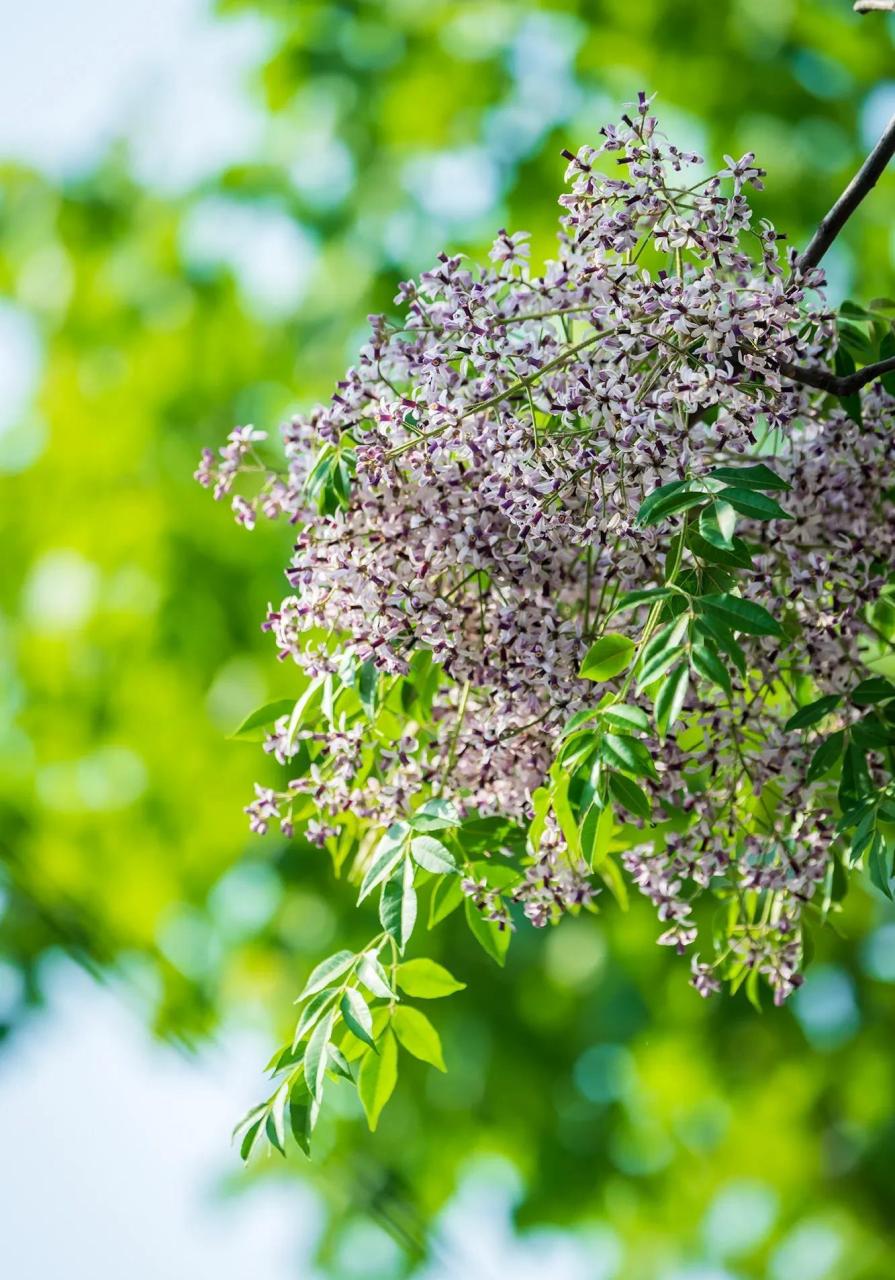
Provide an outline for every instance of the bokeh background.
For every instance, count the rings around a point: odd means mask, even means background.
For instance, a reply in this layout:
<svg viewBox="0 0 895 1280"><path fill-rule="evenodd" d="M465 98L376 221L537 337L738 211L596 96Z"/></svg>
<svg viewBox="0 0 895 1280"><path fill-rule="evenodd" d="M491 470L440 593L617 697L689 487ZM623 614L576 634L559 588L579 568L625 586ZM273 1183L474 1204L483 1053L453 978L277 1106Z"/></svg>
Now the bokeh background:
<svg viewBox="0 0 895 1280"><path fill-rule="evenodd" d="M190 479L198 452L239 421L268 428L323 396L355 351L369 311L390 309L397 281L429 265L440 247L482 252L499 226L532 230L535 257L551 252L563 160L645 87L675 139L712 157L754 149L769 176L757 206L802 243L895 108L895 18L853 16L849 0L506 0L230 0L213 9L206 0L0 0L0 671L0 1100L4 1117L0 1209L4 1269L18 1280L242 1278L528 1277L550 1270L556 1280L875 1280L895 1275L892 1180L895 1163L895 915L871 889L856 888L837 934L822 935L807 985L786 1010L757 1013L741 998L703 1004L688 987L685 966L659 949L649 908L568 922L546 936L521 932L501 973L452 920L440 927L440 956L470 987L440 1011L450 1073L409 1072L372 1138L345 1093L322 1124L314 1160L264 1161L242 1172L228 1130L262 1085L259 1067L288 1024L293 996L322 949L367 928L323 859L247 835L241 809L266 766L258 746L226 738L247 710L291 688L258 624L280 590L289 530L242 531ZM835 299L895 293L895 183L890 172L828 259Z"/></svg>

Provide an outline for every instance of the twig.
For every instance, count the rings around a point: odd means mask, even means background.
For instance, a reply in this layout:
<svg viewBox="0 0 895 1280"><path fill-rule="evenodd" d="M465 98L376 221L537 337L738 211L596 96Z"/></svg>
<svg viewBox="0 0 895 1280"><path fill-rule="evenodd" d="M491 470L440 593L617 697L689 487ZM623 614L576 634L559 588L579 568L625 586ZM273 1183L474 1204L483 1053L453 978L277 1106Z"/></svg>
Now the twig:
<svg viewBox="0 0 895 1280"><path fill-rule="evenodd" d="M808 246L798 259L798 267L803 271L817 266L854 212L874 187L895 153L895 115L893 115L879 140L854 177L823 219ZM839 375L821 366L801 366L785 361L777 361L777 368L787 379L840 396L850 396L875 379L895 370L895 358L887 358L847 375ZM856 0L855 10L861 12L873 9L895 10L895 0Z"/></svg>
<svg viewBox="0 0 895 1280"><path fill-rule="evenodd" d="M881 137L855 176L822 220L810 243L798 260L799 267L804 270L817 266L850 217L876 184L895 152L895 115L889 122ZM891 4L886 4L887 9L895 7L895 0Z"/></svg>
<svg viewBox="0 0 895 1280"><path fill-rule="evenodd" d="M840 397L852 395L864 386L887 373L895 371L895 357L890 357L884 360L866 366L848 375L837 375L828 369L818 366L801 366L785 361L778 361L776 366L779 372L792 381L822 390Z"/></svg>

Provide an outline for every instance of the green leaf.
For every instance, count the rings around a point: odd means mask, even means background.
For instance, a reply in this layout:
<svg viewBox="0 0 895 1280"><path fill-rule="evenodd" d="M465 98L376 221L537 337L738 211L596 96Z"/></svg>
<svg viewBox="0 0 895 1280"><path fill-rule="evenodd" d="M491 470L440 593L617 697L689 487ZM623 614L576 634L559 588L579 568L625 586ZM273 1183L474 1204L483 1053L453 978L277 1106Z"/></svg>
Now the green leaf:
<svg viewBox="0 0 895 1280"><path fill-rule="evenodd" d="M596 803L588 810L581 828L581 848L586 861L599 875L623 909L627 909L627 888L623 877L610 851L615 825L612 807L607 804L601 808Z"/></svg>
<svg viewBox="0 0 895 1280"><path fill-rule="evenodd" d="M700 611L711 619L715 619L734 630L756 635L782 636L782 629L779 624L762 606L738 596L724 594L700 597L695 602Z"/></svg>
<svg viewBox="0 0 895 1280"><path fill-rule="evenodd" d="M472 934L489 956L502 966L505 964L506 955L510 942L510 927L500 928L497 924L486 920L468 897L464 903L466 920Z"/></svg>
<svg viewBox="0 0 895 1280"><path fill-rule="evenodd" d="M658 523L669 516L702 504L707 501L707 495L704 491L695 489L686 481L674 481L661 486L648 496L640 507L636 519L636 524L643 527Z"/></svg>
<svg viewBox="0 0 895 1280"><path fill-rule="evenodd" d="M895 744L895 729L885 723L879 715L869 713L851 725L851 735L856 744L865 749L877 750Z"/></svg>
<svg viewBox="0 0 895 1280"><path fill-rule="evenodd" d="M729 552L736 525L736 514L731 504L717 499L712 505L703 509L699 516L698 529L701 540L715 548Z"/></svg>
<svg viewBox="0 0 895 1280"><path fill-rule="evenodd" d="M687 662L682 662L671 670L658 691L656 698L655 711L656 725L662 739L680 716L689 685L689 668Z"/></svg>
<svg viewBox="0 0 895 1280"><path fill-rule="evenodd" d="M692 526L687 531L686 544L695 556L709 565L715 565L730 569L742 568L749 569L753 567L752 554L747 545L741 538L733 537L728 548L719 541L714 542L703 537Z"/></svg>
<svg viewBox="0 0 895 1280"><path fill-rule="evenodd" d="M445 997L457 991L465 989L465 984L456 980L445 967L428 958L419 958L402 963L397 967L396 976L397 985L408 995L415 998L433 999Z"/></svg>
<svg viewBox="0 0 895 1280"><path fill-rule="evenodd" d="M289 1101L289 1112L290 1126L293 1137L297 1144L306 1155L310 1155L310 1139L313 1126L312 1116L313 1112L312 1101L303 1082L293 1089Z"/></svg>
<svg viewBox="0 0 895 1280"><path fill-rule="evenodd" d="M409 832L407 824L398 822L390 826L376 847L361 884L358 901L362 902L374 888L389 876L402 857L405 842Z"/></svg>
<svg viewBox="0 0 895 1280"><path fill-rule="evenodd" d="M601 755L605 763L618 770L630 772L636 776L658 777L651 757L643 743L630 737L606 733L601 745Z"/></svg>
<svg viewBox="0 0 895 1280"><path fill-rule="evenodd" d="M893 900L891 865L892 860L890 852L881 834L877 832L874 836L869 849L867 863L871 882L888 898Z"/></svg>
<svg viewBox="0 0 895 1280"><path fill-rule="evenodd" d="M304 1077L309 1091L313 1099L319 1102L323 1091L327 1061L327 1048L332 1031L336 1011L332 1011L318 1023L309 1039L304 1059Z"/></svg>
<svg viewBox="0 0 895 1280"><path fill-rule="evenodd" d="M310 683L299 698L294 704L287 731L287 737L290 744L294 743L296 733L307 723L316 712L322 703L324 688L327 681L327 676L317 676Z"/></svg>
<svg viewBox="0 0 895 1280"><path fill-rule="evenodd" d="M644 603L653 603L681 595L681 593L669 587L652 588L632 591L624 594L615 605L612 610L610 616L625 610L636 607Z"/></svg>
<svg viewBox="0 0 895 1280"><path fill-rule="evenodd" d="M392 1022L395 1035L402 1047L418 1059L434 1066L442 1072L446 1071L439 1034L427 1017L420 1011L402 1004L394 1010Z"/></svg>
<svg viewBox="0 0 895 1280"><path fill-rule="evenodd" d="M650 723L646 712L639 707L626 704L613 704L601 710L599 714L602 720L621 732L630 733L649 733Z"/></svg>
<svg viewBox="0 0 895 1280"><path fill-rule="evenodd" d="M290 715L295 705L295 699L279 699L265 704L249 714L233 732L230 737L236 738L248 734L253 731L271 726L281 717Z"/></svg>
<svg viewBox="0 0 895 1280"><path fill-rule="evenodd" d="M342 1036L340 1048L346 1064L359 1060L369 1052L369 1047L346 1027ZM391 1016L391 1006L379 1005L372 1009L373 1038L378 1044Z"/></svg>
<svg viewBox="0 0 895 1280"><path fill-rule="evenodd" d="M745 675L746 669L746 659L743 650L735 640L729 628L718 620L703 616L697 620L695 626L697 633L716 645L719 649L729 657L741 675Z"/></svg>
<svg viewBox="0 0 895 1280"><path fill-rule="evenodd" d="M851 700L857 705L861 706L874 704L887 701L895 697L895 686L888 680L880 676L874 676L860 682L850 694Z"/></svg>
<svg viewBox="0 0 895 1280"><path fill-rule="evenodd" d="M872 785L864 753L853 743L849 743L845 749L838 793L839 804L844 812L854 808L872 792Z"/></svg>
<svg viewBox="0 0 895 1280"><path fill-rule="evenodd" d="M271 1103L266 1126L266 1133L272 1144L281 1154L285 1155L285 1113L288 1100L289 1088L289 1081L284 1081L275 1094Z"/></svg>
<svg viewBox="0 0 895 1280"><path fill-rule="evenodd" d="M343 995L340 1007L343 1019L353 1034L370 1046L376 1048L372 1036L372 1017L369 1007L360 992L355 988L348 988Z"/></svg>
<svg viewBox="0 0 895 1280"><path fill-rule="evenodd" d="M784 731L790 731L812 727L818 723L839 706L842 700L841 695L826 695L800 708L784 725Z"/></svg>
<svg viewBox="0 0 895 1280"><path fill-rule="evenodd" d="M553 780L550 793L552 808L567 844L573 855L577 855L580 851L578 825L570 803L568 794L570 778L567 774L559 771L555 765L550 773Z"/></svg>
<svg viewBox="0 0 895 1280"><path fill-rule="evenodd" d="M304 1007L297 1023L292 1044L293 1051L298 1044L311 1030L328 1007L336 998L339 988L335 987L329 987L315 994Z"/></svg>
<svg viewBox="0 0 895 1280"><path fill-rule="evenodd" d="M394 1089L398 1076L397 1056L397 1044L392 1030L386 1029L379 1043L379 1053L368 1051L363 1059L358 1078L358 1093L365 1112L370 1130L375 1131L382 1111Z"/></svg>
<svg viewBox="0 0 895 1280"><path fill-rule="evenodd" d="M461 820L455 807L447 800L436 797L425 802L412 816L409 820L409 825L416 831L426 832L456 827L460 826Z"/></svg>
<svg viewBox="0 0 895 1280"><path fill-rule="evenodd" d="M856 366L854 358L840 342L834 354L834 372L840 376L846 376L855 372ZM862 426L862 408L860 394L856 393L846 397L839 397L839 401L850 418L858 425Z"/></svg>
<svg viewBox="0 0 895 1280"><path fill-rule="evenodd" d="M644 661L638 670L637 686L639 690L646 688L666 673L685 653L684 645L676 644L674 646L661 650Z"/></svg>
<svg viewBox="0 0 895 1280"><path fill-rule="evenodd" d="M389 880L383 885L380 903L380 920L384 928L395 940L402 954L415 926L417 915L417 896L414 884L414 867L410 859L406 859Z"/></svg>
<svg viewBox="0 0 895 1280"><path fill-rule="evenodd" d="M298 1003L327 986L333 980L348 970L355 959L355 953L348 950L341 950L323 961L313 970L296 1002Z"/></svg>
<svg viewBox="0 0 895 1280"><path fill-rule="evenodd" d="M353 1078L348 1061L342 1051L335 1044L329 1043L327 1050L327 1057L328 1059L327 1068L331 1073L353 1082Z"/></svg>
<svg viewBox="0 0 895 1280"><path fill-rule="evenodd" d="M458 869L455 857L441 842L431 836L423 835L413 839L410 847L413 858L422 869L438 874L456 873Z"/></svg>
<svg viewBox="0 0 895 1280"><path fill-rule="evenodd" d="M372 660L366 660L359 668L357 672L356 685L358 696L367 719L372 722L375 718L376 714L378 674L377 668Z"/></svg>
<svg viewBox="0 0 895 1280"><path fill-rule="evenodd" d="M244 1162L248 1160L260 1130L264 1118L263 1116L252 1123L244 1132L240 1146L240 1157Z"/></svg>
<svg viewBox="0 0 895 1280"><path fill-rule="evenodd" d="M430 902L428 928L431 929L454 911L464 900L460 879L454 877L441 879L435 884Z"/></svg>
<svg viewBox="0 0 895 1280"><path fill-rule="evenodd" d="M590 648L582 663L579 675L584 678L596 681L608 680L624 671L629 665L636 646L633 640L626 636L614 634L607 634L598 639Z"/></svg>
<svg viewBox="0 0 895 1280"><path fill-rule="evenodd" d="M609 790L612 797L627 810L634 815L643 819L649 819L651 815L651 803L646 793L634 782L624 774L614 772L610 772L608 779Z"/></svg>
<svg viewBox="0 0 895 1280"><path fill-rule="evenodd" d="M662 626L643 646L640 656L641 666L651 661L658 653L677 647L682 641L687 633L689 625L689 616L684 613Z"/></svg>
<svg viewBox="0 0 895 1280"><path fill-rule="evenodd" d="M820 778L830 771L837 762L841 756L845 739L845 731L837 731L821 742L814 753L808 767L806 781L810 783Z"/></svg>
<svg viewBox="0 0 895 1280"><path fill-rule="evenodd" d="M729 504L738 512L750 518L761 521L776 519L792 520L791 516L783 510L775 500L771 499L760 493L747 489L726 488L721 490L719 497Z"/></svg>
<svg viewBox="0 0 895 1280"><path fill-rule="evenodd" d="M380 998L391 999L394 994L385 971L376 954L372 950L363 954L357 968L357 974L358 978L372 995Z"/></svg>
<svg viewBox="0 0 895 1280"><path fill-rule="evenodd" d="M738 489L789 491L792 487L764 464L759 463L753 465L738 467L719 467L709 473L709 478L721 481Z"/></svg>
<svg viewBox="0 0 895 1280"><path fill-rule="evenodd" d="M691 663L698 674L711 683L721 688L728 696L732 696L732 686L730 676L728 672L714 648L708 643L697 643L692 646L691 653Z"/></svg>

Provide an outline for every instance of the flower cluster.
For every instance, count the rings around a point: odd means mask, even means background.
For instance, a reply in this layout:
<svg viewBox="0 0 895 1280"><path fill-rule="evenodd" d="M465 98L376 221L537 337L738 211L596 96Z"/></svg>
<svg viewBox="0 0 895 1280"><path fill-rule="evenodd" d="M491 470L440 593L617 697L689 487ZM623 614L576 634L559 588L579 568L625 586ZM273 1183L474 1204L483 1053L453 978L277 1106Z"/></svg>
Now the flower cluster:
<svg viewBox="0 0 895 1280"><path fill-rule="evenodd" d="M556 760L566 722L596 699L581 662L629 593L653 590L688 597L689 621L669 643L683 665L669 694L677 730L663 724L642 748L655 763L639 772L609 744L555 787L554 806L511 895L536 926L592 903L596 867L573 828L592 806L628 805L615 825L628 835L623 864L634 883L656 906L663 942L683 952L698 938L694 899L710 888L735 905L728 941L712 965L693 957L693 984L708 995L733 963L765 975L780 1000L799 982L801 914L829 873L833 838L829 787L822 774L806 778L812 746L785 729L797 688L839 694L854 682L864 615L892 569L893 400L879 387L863 397L863 420L780 373L781 365L829 358L837 336L819 270L804 272L768 222L755 225L746 192L763 178L750 153L707 176L701 159L665 141L643 95L629 115L568 160L557 256L539 271L530 268L526 235L500 231L484 269L451 255L397 293L402 319L372 316L370 337L329 403L285 426L286 472L263 468L253 450L261 433L240 427L217 458L206 450L197 478L223 498L239 470L262 473L254 495L232 498L238 521L283 515L297 527L286 598L266 618L279 652L319 683L371 671L385 699L398 699L421 652L437 674L424 713L409 699L399 728L381 732L368 717L332 711L309 729L278 719L265 746L288 771L299 755L305 763L279 792L261 788L248 810L254 830L300 823L311 841L326 844L348 819L382 829L402 820L428 795L447 797L462 818L497 815L526 828ZM711 479L761 458L788 493L780 515L736 485L718 495ZM677 482L700 485L706 508L697 527L684 502L662 523L637 518L650 494ZM744 601L787 625L733 628L714 637L700 599ZM469 872L462 887L487 920L508 926L506 902L484 875ZM651 683L609 674L603 694L640 714L652 710ZM641 673L658 624L675 631L675 614L657 616L650 601L632 614ZM639 775L652 821L624 787ZM730 669L710 681L719 652Z"/></svg>

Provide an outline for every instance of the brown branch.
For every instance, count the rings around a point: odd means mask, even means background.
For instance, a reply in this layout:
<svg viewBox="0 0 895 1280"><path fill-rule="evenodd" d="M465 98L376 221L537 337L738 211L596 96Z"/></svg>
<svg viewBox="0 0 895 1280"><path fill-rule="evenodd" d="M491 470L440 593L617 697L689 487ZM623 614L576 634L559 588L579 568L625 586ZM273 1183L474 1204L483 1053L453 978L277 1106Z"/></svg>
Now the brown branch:
<svg viewBox="0 0 895 1280"><path fill-rule="evenodd" d="M817 266L854 212L874 187L895 153L895 116L893 116L875 146L854 177L823 219L808 246L796 262L800 269L807 270ZM895 371L895 356L869 365L851 374L839 375L822 366L802 366L786 361L777 361L777 370L790 380L842 397L854 394L864 386L887 373ZM895 0L856 0L855 10L860 12L872 9L887 9L895 11Z"/></svg>
<svg viewBox="0 0 895 1280"><path fill-rule="evenodd" d="M855 176L822 220L810 243L798 260L798 266L804 270L817 266L850 217L876 184L895 152L895 116L893 116L879 140Z"/></svg>
<svg viewBox="0 0 895 1280"><path fill-rule="evenodd" d="M890 357L846 375L838 375L825 368L818 366L801 366L785 361L778 361L776 366L779 372L789 379L798 383L825 391L835 396L844 397L854 394L864 386L887 373L895 371L895 357Z"/></svg>

